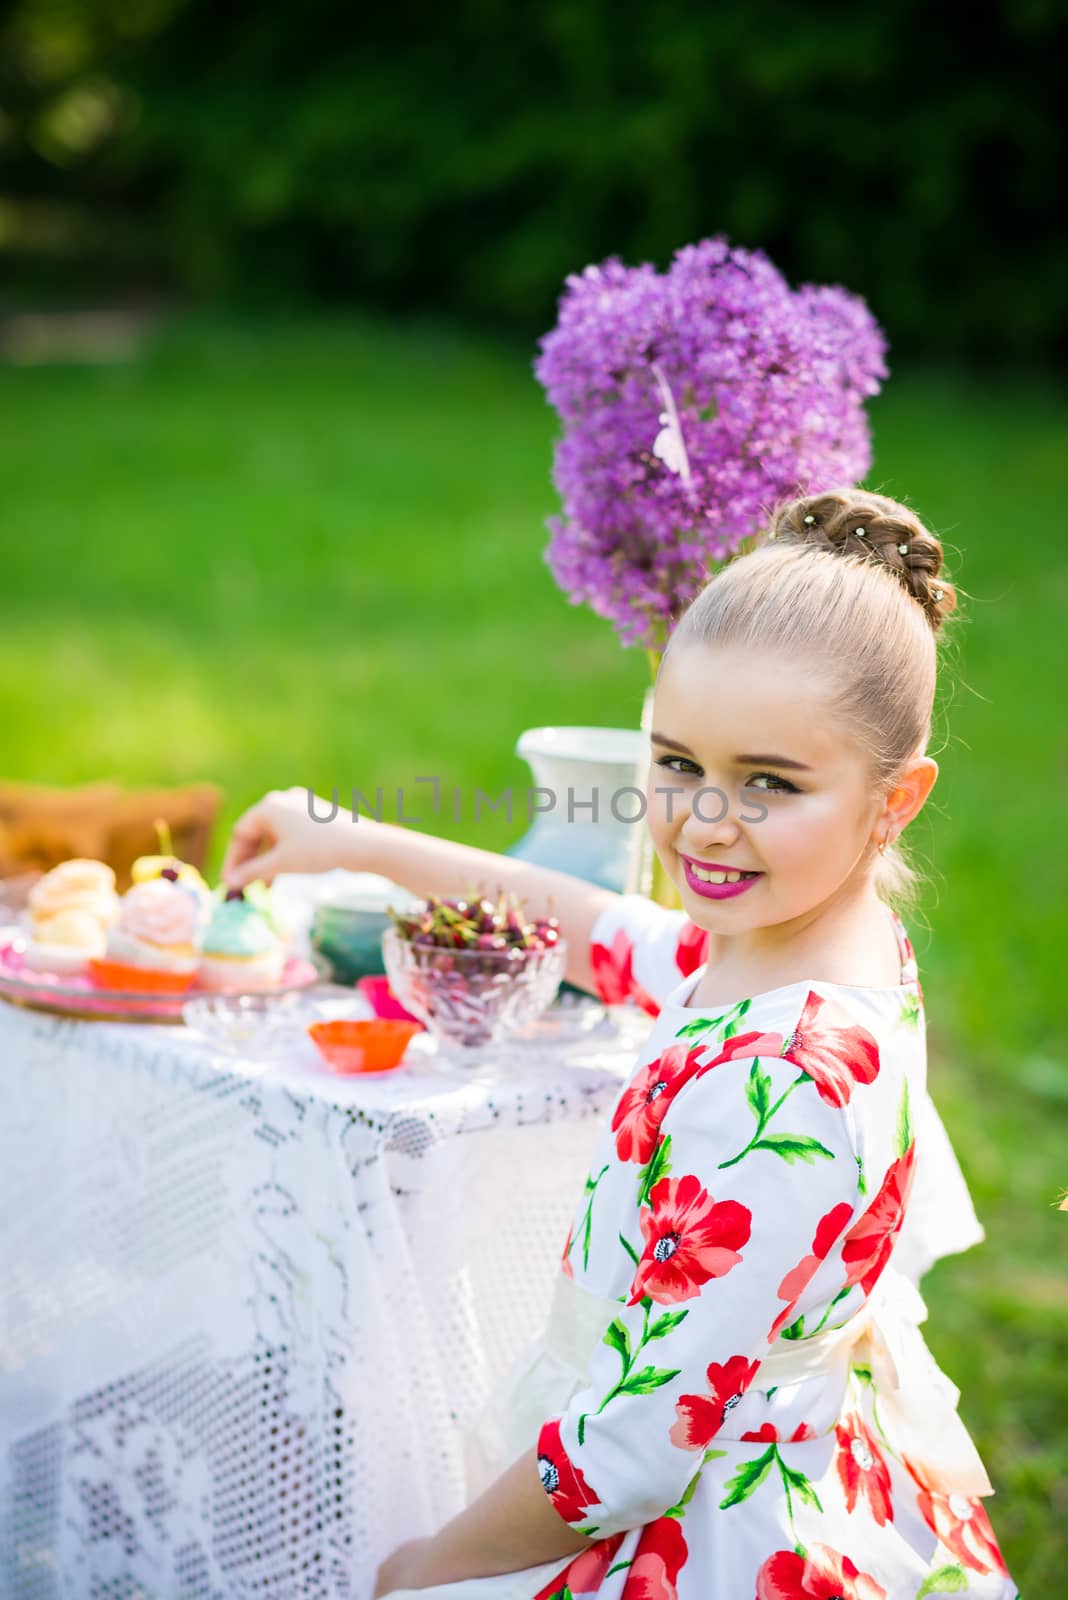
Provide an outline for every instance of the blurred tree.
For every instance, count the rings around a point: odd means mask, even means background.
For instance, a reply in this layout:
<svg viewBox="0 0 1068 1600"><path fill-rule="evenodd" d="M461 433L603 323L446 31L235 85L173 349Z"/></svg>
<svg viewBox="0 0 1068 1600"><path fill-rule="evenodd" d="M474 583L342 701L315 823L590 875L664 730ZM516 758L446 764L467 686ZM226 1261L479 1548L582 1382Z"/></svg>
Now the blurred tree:
<svg viewBox="0 0 1068 1600"><path fill-rule="evenodd" d="M242 0L24 0L10 11L0 42L0 247L10 264L61 250L133 281L156 280L204 297L339 299L450 310L531 330L548 324L564 274L609 253L664 263L677 244L716 232L766 249L792 280L841 281L865 295L897 345L991 357L1044 355L1065 339L1068 241L1058 194L1059 73L1068 26L1057 0L979 0L958 23L916 0L859 8L822 0L800 9L781 0L714 8L673 0L546 0L527 8L496 0L363 8L307 0L299 7Z"/></svg>

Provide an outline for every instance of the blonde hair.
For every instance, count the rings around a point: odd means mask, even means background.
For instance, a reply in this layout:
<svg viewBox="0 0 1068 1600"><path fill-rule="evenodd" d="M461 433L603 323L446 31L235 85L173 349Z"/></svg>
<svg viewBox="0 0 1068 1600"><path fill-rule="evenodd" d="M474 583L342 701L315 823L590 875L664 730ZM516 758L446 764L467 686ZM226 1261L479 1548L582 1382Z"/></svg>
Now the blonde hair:
<svg viewBox="0 0 1068 1600"><path fill-rule="evenodd" d="M830 710L842 732L867 758L873 790L884 798L892 792L911 758L924 753L930 737L937 676L939 634L945 621L957 608L957 589L942 576L942 545L909 508L878 494L846 488L781 504L751 552L733 560L705 586L680 619L663 654L692 644L733 647L800 658L828 681ZM875 860L874 881L879 897L899 910L913 906L922 880L900 844L893 843Z"/></svg>

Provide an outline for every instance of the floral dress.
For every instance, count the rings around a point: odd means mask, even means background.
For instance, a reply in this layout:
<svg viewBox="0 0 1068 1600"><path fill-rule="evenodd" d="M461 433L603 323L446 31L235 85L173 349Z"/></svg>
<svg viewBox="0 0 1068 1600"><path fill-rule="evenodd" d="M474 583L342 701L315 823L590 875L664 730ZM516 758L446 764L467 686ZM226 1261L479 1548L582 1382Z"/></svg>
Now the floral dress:
<svg viewBox="0 0 1068 1600"><path fill-rule="evenodd" d="M1016 1595L982 1501L992 1488L956 1409L957 1391L933 1361L917 1327L926 1314L915 1281L932 1261L981 1237L954 1159L926 1092L923 999L907 934L892 912L902 963L898 987L845 987L813 978L724 1005L694 1009L687 1003L701 976L705 936L681 915L622 896L593 929L592 965L604 999L636 999L657 1018L600 1138L567 1238L548 1328L528 1358L503 1413L502 1467L536 1436L542 1485L561 1518L591 1541L581 1554L521 1572L422 1590L423 1600L578 1600L916 1600L941 1593L1010 1600Z"/></svg>

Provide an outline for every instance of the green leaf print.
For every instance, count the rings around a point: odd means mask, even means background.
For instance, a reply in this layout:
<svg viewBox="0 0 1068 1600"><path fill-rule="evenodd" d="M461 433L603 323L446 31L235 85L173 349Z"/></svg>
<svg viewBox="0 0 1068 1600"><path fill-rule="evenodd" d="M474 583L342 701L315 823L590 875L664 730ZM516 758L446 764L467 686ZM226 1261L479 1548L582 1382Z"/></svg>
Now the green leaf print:
<svg viewBox="0 0 1068 1600"><path fill-rule="evenodd" d="M647 1340L663 1338L688 1316L688 1310L666 1313L650 1326L647 1336Z"/></svg>
<svg viewBox="0 0 1068 1600"><path fill-rule="evenodd" d="M618 1563L610 1568L606 1576L612 1576L614 1573L628 1569L632 1564L631 1559L623 1562Z"/></svg>
<svg viewBox="0 0 1068 1600"><path fill-rule="evenodd" d="M638 1253L626 1238L620 1232L618 1237L620 1242L636 1268L640 1265L640 1257Z"/></svg>
<svg viewBox="0 0 1068 1600"><path fill-rule="evenodd" d="M693 1039L718 1028L722 1023L724 1019L720 1017L715 1019L700 1019L685 1025L676 1032L675 1039Z"/></svg>
<svg viewBox="0 0 1068 1600"><path fill-rule="evenodd" d="M685 1510L691 1501L701 1480L703 1469L703 1463L691 1480L678 1503L667 1510L663 1515L681 1520L685 1514Z"/></svg>
<svg viewBox="0 0 1068 1600"><path fill-rule="evenodd" d="M664 1135L660 1139L649 1162L639 1171L638 1206L646 1204L651 1191L658 1181L669 1174L671 1170L669 1158L671 1143L671 1135Z"/></svg>
<svg viewBox="0 0 1068 1600"><path fill-rule="evenodd" d="M787 1513L796 1548L800 1549L794 1524L794 1494L821 1512L823 1508L813 1485L804 1473L787 1465L777 1444L772 1444L762 1456L742 1465L727 1485L727 1494L720 1504L720 1509L726 1509L748 1498L766 1478L773 1464L778 1468L786 1499Z"/></svg>
<svg viewBox="0 0 1068 1600"><path fill-rule="evenodd" d="M735 1009L735 1013L724 1030L723 1036L724 1042L738 1033L741 1022L752 1003L749 998L739 1003Z"/></svg>
<svg viewBox="0 0 1068 1600"><path fill-rule="evenodd" d="M609 1164L606 1164L596 1178L587 1177L584 1188L586 1200L585 1212L582 1226L583 1260L584 1269L588 1269L588 1259L591 1237L593 1205L598 1185L609 1169Z"/></svg>
<svg viewBox="0 0 1068 1600"><path fill-rule="evenodd" d="M818 1157L834 1160L834 1154L813 1137L788 1134L773 1134L755 1141L751 1148L769 1151L776 1154L791 1165L800 1160L812 1165Z"/></svg>
<svg viewBox="0 0 1068 1600"><path fill-rule="evenodd" d="M912 1143L912 1133L910 1116L908 1083L906 1079L903 1084L902 1096L899 1108L896 1135L895 1145L897 1156L902 1158Z"/></svg>
<svg viewBox="0 0 1068 1600"><path fill-rule="evenodd" d="M743 1464L726 1486L727 1494L720 1504L720 1510L726 1509L748 1498L765 1479L776 1456L775 1448L771 1447L761 1457Z"/></svg>
<svg viewBox="0 0 1068 1600"><path fill-rule="evenodd" d="M768 1108L770 1103L771 1078L761 1070L759 1059L755 1059L749 1075L746 1092L748 1101L761 1129L766 1124Z"/></svg>
<svg viewBox="0 0 1068 1600"><path fill-rule="evenodd" d="M906 1026L917 1027L920 1017L920 1003L917 995L909 994L903 1002L899 1015L899 1022Z"/></svg>
<svg viewBox="0 0 1068 1600"><path fill-rule="evenodd" d="M678 1376L681 1369L658 1369L652 1366L647 1366L629 1376L619 1385L617 1393L639 1395L651 1393Z"/></svg>
<svg viewBox="0 0 1068 1600"><path fill-rule="evenodd" d="M814 1487L809 1479L799 1470L788 1467L780 1455L777 1460L784 1483L788 1490L793 1488L803 1500L822 1513L823 1508Z"/></svg>
<svg viewBox="0 0 1068 1600"><path fill-rule="evenodd" d="M603 1398L594 1415L600 1415L611 1401L621 1394L639 1395L651 1393L678 1376L681 1369L659 1369L650 1365L635 1371L637 1361L644 1348L651 1340L665 1337L686 1318L690 1311L666 1313L650 1326L650 1316L655 1304L649 1296L644 1296L640 1302L643 1315L643 1326L636 1345L632 1350L629 1333L624 1323L618 1318L610 1325L603 1336L603 1343L620 1354L622 1365L621 1377ZM585 1438L585 1424L590 1413L585 1413L578 1418L577 1428L578 1442L583 1445Z"/></svg>
<svg viewBox="0 0 1068 1600"><path fill-rule="evenodd" d="M712 1034L722 1028L724 1041L737 1033L740 1022L752 1004L751 1000L746 999L720 1016L713 1018L700 1018L686 1024L676 1032L675 1039L687 1039L698 1038L706 1034Z"/></svg>
<svg viewBox="0 0 1068 1600"><path fill-rule="evenodd" d="M924 1597L934 1594L959 1593L967 1591L969 1581L961 1565L948 1565L931 1573L916 1593L916 1600L924 1600Z"/></svg>
<svg viewBox="0 0 1068 1600"><path fill-rule="evenodd" d="M630 1341L628 1331L625 1326L620 1320L616 1318L609 1326L604 1334L602 1342L607 1346L616 1350L622 1358L624 1375L629 1368L631 1359Z"/></svg>
<svg viewBox="0 0 1068 1600"><path fill-rule="evenodd" d="M757 1127L748 1144L739 1152L729 1159L719 1163L719 1170L731 1167L739 1162L755 1148L774 1148L762 1142L766 1128L792 1092L803 1084L813 1082L807 1073L802 1072L787 1088L772 1105L767 1103L771 1089L770 1079L760 1071L759 1058L755 1058L746 1087L747 1098L757 1120ZM795 1137L786 1134L785 1138L790 1139Z"/></svg>

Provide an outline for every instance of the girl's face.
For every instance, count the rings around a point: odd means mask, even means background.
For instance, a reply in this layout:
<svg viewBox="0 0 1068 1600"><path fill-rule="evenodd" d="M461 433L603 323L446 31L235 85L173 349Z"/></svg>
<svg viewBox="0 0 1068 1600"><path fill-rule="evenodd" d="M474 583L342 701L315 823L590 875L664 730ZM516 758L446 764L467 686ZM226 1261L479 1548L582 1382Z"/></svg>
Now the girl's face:
<svg viewBox="0 0 1068 1600"><path fill-rule="evenodd" d="M685 910L695 923L726 936L800 919L864 890L870 879L872 842L883 804L872 790L861 753L836 734L828 713L826 688L798 662L732 650L691 645L671 653L661 669L654 700L651 768L647 796L649 826L658 856L679 890ZM747 887L702 883L694 869L741 870L757 874Z"/></svg>

